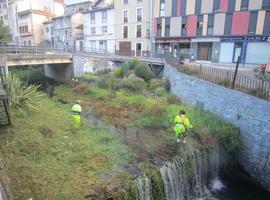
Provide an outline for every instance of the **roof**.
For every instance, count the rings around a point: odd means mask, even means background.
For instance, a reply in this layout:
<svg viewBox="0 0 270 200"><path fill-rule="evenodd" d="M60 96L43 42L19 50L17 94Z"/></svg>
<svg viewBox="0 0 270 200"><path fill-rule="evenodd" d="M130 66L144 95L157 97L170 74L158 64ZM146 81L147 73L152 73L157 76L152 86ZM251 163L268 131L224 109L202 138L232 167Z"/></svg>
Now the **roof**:
<svg viewBox="0 0 270 200"><path fill-rule="evenodd" d="M45 12L40 10L30 9L28 10L22 11L17 14L20 15L21 15L33 13L46 16L56 16L54 14Z"/></svg>
<svg viewBox="0 0 270 200"><path fill-rule="evenodd" d="M70 4L64 5L67 7L74 6L75 5L88 4L92 5L94 3L88 0L84 0L86 1L82 2Z"/></svg>
<svg viewBox="0 0 270 200"><path fill-rule="evenodd" d="M96 12L104 10L114 9L114 5L110 5L108 6L99 8L95 8L92 10L82 12L83 14Z"/></svg>
<svg viewBox="0 0 270 200"><path fill-rule="evenodd" d="M48 20L48 21L43 22L43 24L47 24L52 23L54 22L52 20Z"/></svg>

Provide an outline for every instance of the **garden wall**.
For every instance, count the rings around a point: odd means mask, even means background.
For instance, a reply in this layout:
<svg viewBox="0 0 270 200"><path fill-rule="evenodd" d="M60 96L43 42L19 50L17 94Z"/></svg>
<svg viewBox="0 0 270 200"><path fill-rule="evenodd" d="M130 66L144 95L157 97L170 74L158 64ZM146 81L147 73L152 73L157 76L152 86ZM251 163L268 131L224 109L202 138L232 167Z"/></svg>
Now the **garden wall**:
<svg viewBox="0 0 270 200"><path fill-rule="evenodd" d="M205 110L212 112L223 119L232 123L236 126L240 128L243 142L243 151L240 156L240 162L249 174L267 189L270 191L270 102L242 93L193 77L179 72L178 70L166 64L164 71L164 77L168 78L171 84L171 89L172 93L178 96L185 103L201 106Z"/></svg>

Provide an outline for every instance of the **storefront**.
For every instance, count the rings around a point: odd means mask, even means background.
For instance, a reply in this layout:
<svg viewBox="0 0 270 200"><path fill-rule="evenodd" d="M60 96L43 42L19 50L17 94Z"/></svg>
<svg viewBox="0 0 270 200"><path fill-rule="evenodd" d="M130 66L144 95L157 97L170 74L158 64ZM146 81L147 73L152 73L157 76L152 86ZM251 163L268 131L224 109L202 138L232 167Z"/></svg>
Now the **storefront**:
<svg viewBox="0 0 270 200"><path fill-rule="evenodd" d="M237 62L238 56L241 56L241 63L244 64L263 64L267 62L269 60L270 56L270 42L266 40L268 40L269 36L245 36L241 37L225 37L221 38L220 49L219 62L222 63L233 63Z"/></svg>
<svg viewBox="0 0 270 200"><path fill-rule="evenodd" d="M155 46L156 55L159 57L164 57L164 54L168 53L172 55L174 57L178 58L181 56L183 56L183 58L188 58L189 56L190 43L190 39L188 38L163 38L161 39L156 39Z"/></svg>

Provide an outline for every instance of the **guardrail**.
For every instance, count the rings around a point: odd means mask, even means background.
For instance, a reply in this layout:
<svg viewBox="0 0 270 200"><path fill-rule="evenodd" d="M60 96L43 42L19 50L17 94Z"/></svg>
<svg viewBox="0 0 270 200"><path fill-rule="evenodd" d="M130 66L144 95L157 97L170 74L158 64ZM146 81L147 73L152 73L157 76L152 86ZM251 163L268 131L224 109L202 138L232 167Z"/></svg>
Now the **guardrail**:
<svg viewBox="0 0 270 200"><path fill-rule="evenodd" d="M22 46L10 45L6 45L4 46L0 46L0 54L11 55L24 55L35 54L33 55L48 54L56 53L60 54L69 53L73 54L82 55L101 57L108 57L113 59L113 58L121 60L129 60L134 59L134 56L125 56L106 51L103 49L84 48L79 50L71 48L55 47L54 48L42 46ZM135 57L139 59L143 61L154 62L164 63L164 59L163 58L159 58L148 55L148 56Z"/></svg>
<svg viewBox="0 0 270 200"><path fill-rule="evenodd" d="M237 73L234 86L233 85L234 72L232 71L205 66L201 64L180 64L179 60L172 58L167 57L165 61L183 73L197 77L223 86L229 88L263 99L270 100L270 83L266 81L258 79L257 78Z"/></svg>

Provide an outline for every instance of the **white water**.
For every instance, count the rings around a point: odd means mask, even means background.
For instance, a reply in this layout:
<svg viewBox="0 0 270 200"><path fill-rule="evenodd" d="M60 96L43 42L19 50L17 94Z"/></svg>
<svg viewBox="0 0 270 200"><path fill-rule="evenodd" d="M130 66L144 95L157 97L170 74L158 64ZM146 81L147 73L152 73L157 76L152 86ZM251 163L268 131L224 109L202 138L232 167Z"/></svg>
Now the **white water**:
<svg viewBox="0 0 270 200"><path fill-rule="evenodd" d="M142 177L138 177L135 181L136 187L137 187L138 195L137 200L155 200L153 199L152 190L152 185L150 179L146 176L140 176Z"/></svg>
<svg viewBox="0 0 270 200"><path fill-rule="evenodd" d="M198 150L193 151L183 157L179 156L172 161L165 164L160 168L160 173L163 180L164 187L166 200L214 200L215 198L211 195L211 191L219 191L225 187L219 179L218 179L220 160L218 145L215 146L211 155L203 154ZM153 190L151 181L147 176L143 176L135 180L138 192L138 200L153 200Z"/></svg>

